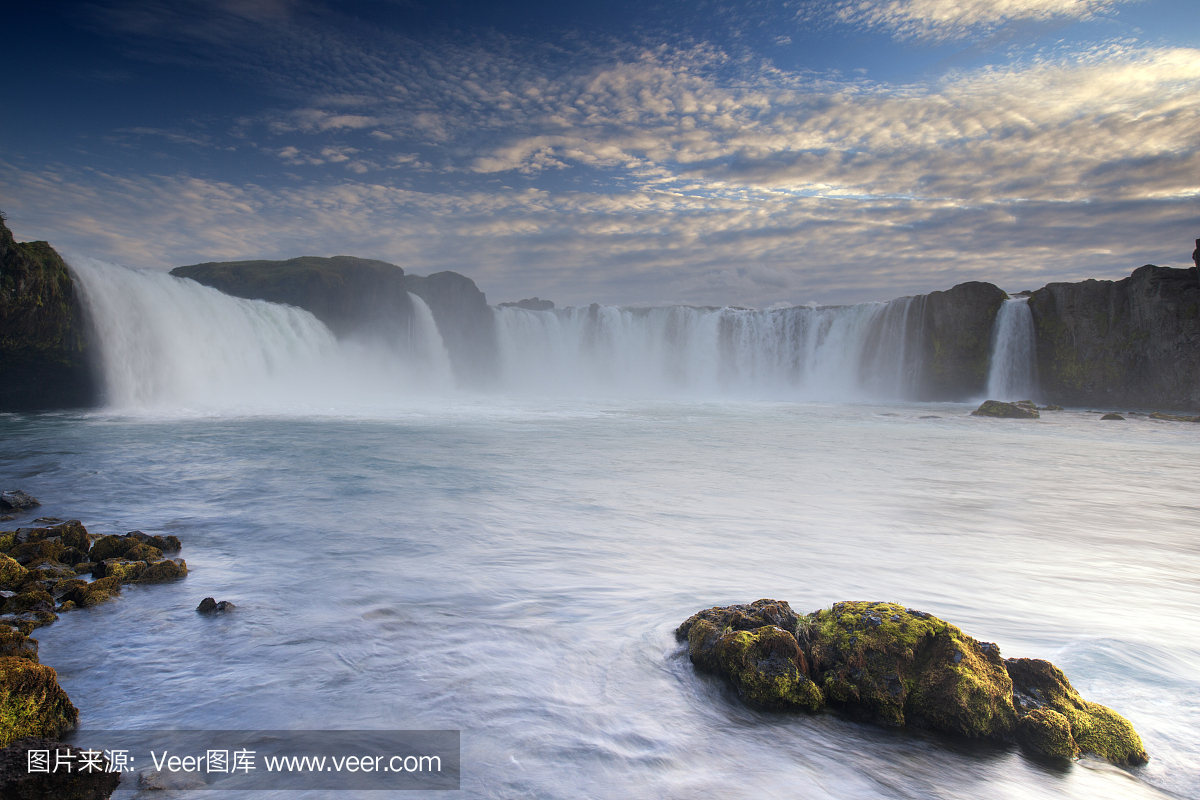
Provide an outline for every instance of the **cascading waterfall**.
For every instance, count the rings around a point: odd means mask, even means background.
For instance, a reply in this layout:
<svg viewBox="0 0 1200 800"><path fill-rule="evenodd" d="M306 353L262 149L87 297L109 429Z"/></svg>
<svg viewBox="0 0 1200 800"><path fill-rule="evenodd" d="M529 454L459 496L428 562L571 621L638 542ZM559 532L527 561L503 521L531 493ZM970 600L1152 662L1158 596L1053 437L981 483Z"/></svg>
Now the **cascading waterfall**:
<svg viewBox="0 0 1200 800"><path fill-rule="evenodd" d="M558 396L711 396L810 400L915 399L921 382L925 297L905 297L885 303L761 310L675 306L654 308L578 307L535 312L513 307L494 309L502 390ZM86 258L73 258L72 267L92 326L107 405L118 408L207 409L278 411L375 407L415 393L450 391L455 386L450 359L429 307L415 294L409 326L390 339L339 340L309 312L289 306L237 298L164 272L132 270Z"/></svg>
<svg viewBox="0 0 1200 800"><path fill-rule="evenodd" d="M921 368L920 330L924 298L905 297L886 303L867 303L845 307L798 307L760 311L728 308L673 307L637 309L596 306L535 311L512 307L496 309L504 378L509 390L557 394L690 394L833 400L864 398L908 399L914 395Z"/></svg>
<svg viewBox="0 0 1200 800"><path fill-rule="evenodd" d="M1038 388L1035 355L1035 334L1032 316L1027 296L1008 299L1002 304L994 324L987 389L987 398L1005 401L1036 399Z"/></svg>
<svg viewBox="0 0 1200 800"><path fill-rule="evenodd" d="M257 410L285 409L324 404L370 403L423 389L444 390L452 385L448 358L427 305L414 296L414 329L402 348L366 342L341 342L309 312L289 306L233 297L191 281L152 270L133 270L83 257L72 257L70 265L95 336L98 364L107 406L119 408L247 408Z"/></svg>

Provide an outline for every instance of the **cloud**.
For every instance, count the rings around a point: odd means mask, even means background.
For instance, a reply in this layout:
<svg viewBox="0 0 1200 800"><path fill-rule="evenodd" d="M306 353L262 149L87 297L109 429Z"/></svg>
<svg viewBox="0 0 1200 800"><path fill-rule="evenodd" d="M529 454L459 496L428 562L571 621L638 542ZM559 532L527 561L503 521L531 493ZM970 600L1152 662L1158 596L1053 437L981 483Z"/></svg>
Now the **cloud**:
<svg viewBox="0 0 1200 800"><path fill-rule="evenodd" d="M171 175L133 177L61 167L35 173L0 162L3 205L19 237L47 237L59 248L138 266L163 268L201 261L349 253L391 261L418 275L452 268L473 278L493 301L536 294L564 303L650 304L669 301L756 306L814 298L828 303L880 299L948 287L964 280L990 280L1010 290L1035 288L1052 280L1123 276L1142 263L1177 265L1187 260L1194 221L1194 198L1102 199L1086 204L1039 202L968 207L954 202L886 199L871 201L749 193L741 200L651 191L608 193L525 191L450 193L419 192L355 179L277 189Z"/></svg>
<svg viewBox="0 0 1200 800"><path fill-rule="evenodd" d="M981 278L1013 290L1082 277L1119 277L1140 264L1186 262L1200 182L1200 49L1109 44L1078 52L1046 52L992 66L903 84L784 70L704 44L683 46L520 40L493 33L415 42L393 31L306 24L302 4L266 7L258 17L226 16L198 25L199 35L167 23L168 7L151 5L153 20L178 57L268 89L277 107L231 125L228 141L261 160L206 173L257 177L219 180L190 173L144 175L18 161L0 166L0 202L25 233L118 262L162 267L207 260L348 253L390 259L419 274L451 268L475 278L494 300L538 296L569 302L773 305L782 299L836 302L888 298ZM1010 3L962 4L942 29L975 30L1026 14L1067 14L1052 3ZM857 14L903 12L933 19L938 3L856 3ZM220 138L211 124L202 132L177 131L181 138ZM1116 3L1092 3L1087 13L1103 13Z"/></svg>
<svg viewBox="0 0 1200 800"><path fill-rule="evenodd" d="M1118 5L1138 0L842 0L834 6L834 16L843 23L861 27L885 29L901 39L918 38L939 40L958 39L989 33L1002 26L1014 22L1081 21L1112 12Z"/></svg>

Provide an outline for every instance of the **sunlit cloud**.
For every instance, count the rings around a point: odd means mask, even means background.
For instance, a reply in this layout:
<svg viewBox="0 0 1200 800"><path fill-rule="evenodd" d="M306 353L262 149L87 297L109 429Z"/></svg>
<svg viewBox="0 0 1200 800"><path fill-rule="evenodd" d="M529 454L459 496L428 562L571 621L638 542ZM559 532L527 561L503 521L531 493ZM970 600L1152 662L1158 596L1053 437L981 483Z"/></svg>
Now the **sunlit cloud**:
<svg viewBox="0 0 1200 800"><path fill-rule="evenodd" d="M1134 2L1139 0L843 0L835 5L835 15L842 22L850 25L884 29L901 38L956 39L990 32L1003 25L1014 22L1076 21L1092 19L1098 15L1110 12L1123 3Z"/></svg>

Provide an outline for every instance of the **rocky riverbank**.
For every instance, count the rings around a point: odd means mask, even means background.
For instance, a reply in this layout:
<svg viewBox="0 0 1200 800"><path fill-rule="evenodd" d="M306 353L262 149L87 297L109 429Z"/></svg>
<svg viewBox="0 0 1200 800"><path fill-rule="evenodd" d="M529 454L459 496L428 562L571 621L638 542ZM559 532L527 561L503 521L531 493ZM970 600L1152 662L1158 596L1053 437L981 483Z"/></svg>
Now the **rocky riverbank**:
<svg viewBox="0 0 1200 800"><path fill-rule="evenodd" d="M57 681L55 669L39 662L38 641L30 636L36 629L54 623L60 614L99 605L116 597L125 585L158 583L182 578L188 573L185 560L165 555L181 550L181 543L175 536L151 536L135 530L120 536L100 536L89 533L80 521L38 518L30 526L0 532L0 796L39 798L107 797L115 788L119 775L83 779L78 776L31 776L23 758L28 749L68 749L56 739L75 727L79 713ZM22 500L37 501L21 492Z"/></svg>
<svg viewBox="0 0 1200 800"><path fill-rule="evenodd" d="M843 602L806 615L796 614L785 601L762 599L746 605L709 608L690 617L676 631L677 638L688 642L689 656L696 669L726 677L748 703L767 708L815 710L830 706L855 718L888 726L918 726L968 738L986 738L1015 742L1043 756L1069 758L1091 753L1119 765L1140 765L1149 760L1141 741L1129 722L1112 710L1081 698L1054 664L1036 659L1002 658L998 646L969 636L955 626L926 613L885 602Z"/></svg>

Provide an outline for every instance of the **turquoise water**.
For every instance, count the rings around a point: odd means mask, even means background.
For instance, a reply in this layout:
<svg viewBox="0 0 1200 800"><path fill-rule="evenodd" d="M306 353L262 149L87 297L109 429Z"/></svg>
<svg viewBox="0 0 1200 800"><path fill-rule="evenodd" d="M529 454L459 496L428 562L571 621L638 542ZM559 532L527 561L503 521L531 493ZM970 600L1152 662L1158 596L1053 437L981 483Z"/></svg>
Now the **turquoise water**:
<svg viewBox="0 0 1200 800"><path fill-rule="evenodd" d="M116 414L0 416L0 483L39 496L38 514L80 518L94 534L139 530L180 536L191 574L178 584L127 588L113 604L69 613L39 634L43 663L54 666L88 729L452 728L462 730L462 797L837 798L1191 797L1200 794L1200 540L1196 536L1200 427L1145 419L1107 424L1084 412L1045 413L1040 422L971 418L967 406L560 400L447 396L398 407L276 416ZM892 600L942 616L1012 656L1044 657L1060 665L1084 696L1117 709L1136 725L1153 760L1127 771L1089 760L1065 766L1041 763L1008 746L963 743L918 731L883 730L827 714L766 713L749 709L719 680L695 673L672 630L701 607L782 598L803 612L848 599ZM192 610L205 595L236 602L236 613L207 619Z"/></svg>

